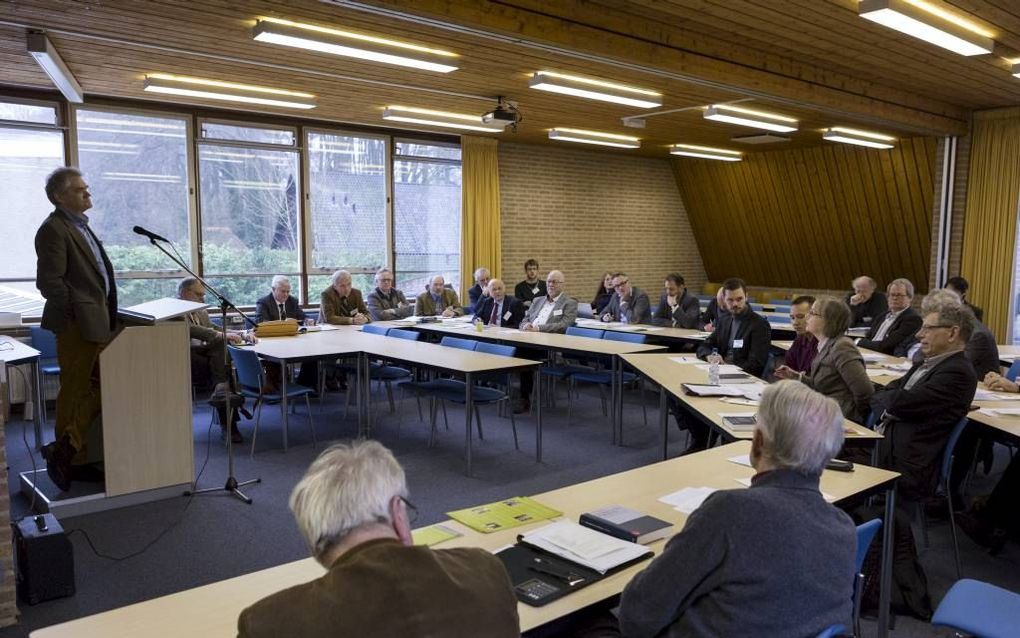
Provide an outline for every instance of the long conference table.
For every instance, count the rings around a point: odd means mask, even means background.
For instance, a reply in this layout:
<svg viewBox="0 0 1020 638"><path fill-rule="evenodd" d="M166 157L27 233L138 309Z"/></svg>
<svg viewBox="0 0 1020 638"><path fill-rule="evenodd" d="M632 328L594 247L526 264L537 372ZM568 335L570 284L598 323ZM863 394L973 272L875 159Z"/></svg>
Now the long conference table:
<svg viewBox="0 0 1020 638"><path fill-rule="evenodd" d="M236 636L236 619L244 608L277 591L320 577L325 571L315 560L308 558L31 632L30 638L130 638L157 633L162 638L224 638ZM754 475L754 469L727 459L750 454L750 442L742 441L535 495L539 502L563 512L565 520L576 521L582 513L613 504L625 505L674 524L679 532L688 516L657 499L685 487L708 487L718 489L742 489L740 482ZM540 608L517 604L522 632L534 629L596 603L613 600L637 572L649 565L645 560ZM858 465L852 473L824 471L819 488L836 503L886 491L888 516L898 473ZM442 523L463 535L437 545L437 549L472 546L494 551L515 543L517 535L547 524L542 522L489 534L481 534L453 520ZM883 536L879 636L886 637L888 624L888 596L891 573L890 536ZM663 550L666 541L661 540L648 545L657 554Z"/></svg>

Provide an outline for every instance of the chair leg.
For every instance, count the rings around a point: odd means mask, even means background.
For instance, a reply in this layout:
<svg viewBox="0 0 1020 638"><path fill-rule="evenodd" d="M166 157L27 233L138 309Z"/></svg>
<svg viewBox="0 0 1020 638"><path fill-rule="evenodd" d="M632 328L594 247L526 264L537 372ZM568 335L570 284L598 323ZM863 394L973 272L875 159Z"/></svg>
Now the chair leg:
<svg viewBox="0 0 1020 638"><path fill-rule="evenodd" d="M478 432L479 440L485 440L482 432L480 412L477 404L473 405L475 415L477 432Z"/></svg>
<svg viewBox="0 0 1020 638"><path fill-rule="evenodd" d="M351 404L352 394L351 388L353 384L353 382L347 386L345 401L343 420L346 420L348 415L348 410Z"/></svg>
<svg viewBox="0 0 1020 638"><path fill-rule="evenodd" d="M853 614L852 618L853 630L853 636L857 637L861 637L860 622L860 616L861 610L864 580L863 574L857 574L855 577L855 593L853 603Z"/></svg>
<svg viewBox="0 0 1020 638"><path fill-rule="evenodd" d="M603 415L608 417L607 400L606 402L605 389L600 383L598 386Z"/></svg>
<svg viewBox="0 0 1020 638"><path fill-rule="evenodd" d="M390 381L386 381L384 383L390 408L390 412L391 414L396 412L394 399L392 389L392 385Z"/></svg>
<svg viewBox="0 0 1020 638"><path fill-rule="evenodd" d="M445 405L445 401L440 401L441 406L444 418L445 429L449 432L449 425L447 411Z"/></svg>
<svg viewBox="0 0 1020 638"><path fill-rule="evenodd" d="M953 545L957 581L961 578L961 560L958 539L958 534L955 523L955 517L953 505L951 483L951 468L945 480L945 486L946 500Z"/></svg>
<svg viewBox="0 0 1020 638"><path fill-rule="evenodd" d="M305 394L306 403L306 407L308 411L309 426L311 431L313 448L317 446L317 440L312 414L309 395Z"/></svg>
<svg viewBox="0 0 1020 638"><path fill-rule="evenodd" d="M256 401L256 417L252 437L250 456L253 457L260 423L262 407L262 401L260 399Z"/></svg>
<svg viewBox="0 0 1020 638"><path fill-rule="evenodd" d="M644 384L643 379L639 379L638 383L639 395L642 407L644 424L647 428L648 424L647 406L645 400Z"/></svg>
<svg viewBox="0 0 1020 638"><path fill-rule="evenodd" d="M510 418L511 422L515 445L515 449L519 451L520 449L518 440L518 436L515 419L512 410L509 410L510 414Z"/></svg>
<svg viewBox="0 0 1020 638"><path fill-rule="evenodd" d="M419 421L424 421L421 402L420 396L416 395L415 397L416 401L417 409L419 416Z"/></svg>

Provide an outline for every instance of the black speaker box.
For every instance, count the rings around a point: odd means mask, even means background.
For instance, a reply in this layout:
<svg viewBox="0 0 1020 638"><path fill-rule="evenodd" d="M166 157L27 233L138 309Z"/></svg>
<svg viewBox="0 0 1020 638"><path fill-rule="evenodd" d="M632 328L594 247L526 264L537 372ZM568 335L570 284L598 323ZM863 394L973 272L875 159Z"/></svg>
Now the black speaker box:
<svg viewBox="0 0 1020 638"><path fill-rule="evenodd" d="M56 518L51 514L25 517L14 525L14 548L17 573L17 591L23 600L32 605L52 599L71 596L75 594L75 581L73 547Z"/></svg>

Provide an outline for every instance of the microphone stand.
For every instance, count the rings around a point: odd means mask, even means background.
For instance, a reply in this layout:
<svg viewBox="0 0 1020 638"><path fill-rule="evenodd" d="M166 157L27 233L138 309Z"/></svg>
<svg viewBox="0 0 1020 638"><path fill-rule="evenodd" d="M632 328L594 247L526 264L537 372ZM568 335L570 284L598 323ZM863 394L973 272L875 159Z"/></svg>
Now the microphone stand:
<svg viewBox="0 0 1020 638"><path fill-rule="evenodd" d="M234 461L232 439L233 418L234 410L242 405L243 397L235 390L231 362L227 348L229 342L227 338L227 309L232 309L240 315L246 323L254 323L226 297L195 272L181 259L159 244L155 238L150 237L150 243L162 252L173 262L200 282L210 292L216 297L219 303L221 322L221 336L223 343L224 368L227 372L227 391L224 397L226 424L221 424L226 434L226 439L228 466L228 474L225 484L222 488L208 488L184 491L183 496L225 492L251 505L253 500L240 491L240 487L261 482L261 477L239 482L234 475Z"/></svg>

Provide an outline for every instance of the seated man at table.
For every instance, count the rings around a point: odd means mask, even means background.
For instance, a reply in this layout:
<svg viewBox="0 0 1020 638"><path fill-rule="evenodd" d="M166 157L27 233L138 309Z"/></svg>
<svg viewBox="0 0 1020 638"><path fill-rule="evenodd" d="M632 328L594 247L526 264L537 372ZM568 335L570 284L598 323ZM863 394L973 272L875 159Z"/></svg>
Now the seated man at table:
<svg viewBox="0 0 1020 638"><path fill-rule="evenodd" d="M866 336L855 343L858 347L896 356L905 356L910 342L922 324L922 318L911 306L914 293L914 285L908 280L901 277L892 281L887 287L888 311L875 318Z"/></svg>
<svg viewBox="0 0 1020 638"><path fill-rule="evenodd" d="M385 267L376 272L374 280L376 287L367 297L366 304L373 321L380 321L402 319L412 315L414 308L406 299L403 292L394 287L394 273Z"/></svg>
<svg viewBox="0 0 1020 638"><path fill-rule="evenodd" d="M665 278L664 289L657 308L651 319L653 325L677 328L697 329L699 325L700 306L699 300L687 292L684 279L679 273L670 273Z"/></svg>
<svg viewBox="0 0 1020 638"><path fill-rule="evenodd" d="M976 378L981 379L992 372L999 372L1001 368L998 349L994 335L981 321L975 318L974 329L965 347L965 353L975 370ZM969 308L973 308L961 300L956 292L948 287L931 291L924 299L922 303L922 315L932 311L935 307L948 301L960 303ZM923 354L920 350L920 343L916 334L909 342L904 356L917 362L923 362Z"/></svg>
<svg viewBox="0 0 1020 638"><path fill-rule="evenodd" d="M565 333L567 328L574 325L577 315L577 300L564 293L565 281L563 273L557 270L553 270L548 273L545 283L547 291L546 295L534 299L520 326L520 330L542 332ZM521 397L514 409L515 413L529 412L531 405L530 400L533 387L533 372L529 371L521 372ZM545 353L518 349L517 357L542 360Z"/></svg>
<svg viewBox="0 0 1020 638"><path fill-rule="evenodd" d="M524 268L526 276L524 280L516 284L514 291L514 297L520 301L526 309L530 309L533 299L543 296L547 294L546 283L539 278L539 263L534 259L529 259L524 263Z"/></svg>
<svg viewBox="0 0 1020 638"><path fill-rule="evenodd" d="M871 327L875 319L887 311L887 300L884 294L880 292L876 292L877 284L870 276L860 276L852 281L853 292L846 295L845 301L851 310L851 328L860 327Z"/></svg>
<svg viewBox="0 0 1020 638"><path fill-rule="evenodd" d="M525 310L522 304L512 296L506 295L504 283L498 279L491 279L487 286L487 294L482 298L474 316L473 321L481 319L485 325L500 326L512 328L518 328L524 316Z"/></svg>
<svg viewBox="0 0 1020 638"><path fill-rule="evenodd" d="M680 533L673 537L658 556L623 589L619 609L620 630L627 638L698 636L814 636L833 624L850 625L855 564L856 530L849 515L826 502L818 487L824 466L840 450L843 440L842 413L835 402L794 381L781 381L764 389L749 457L756 472L749 489L725 489L714 492L688 518Z"/></svg>
<svg viewBox="0 0 1020 638"><path fill-rule="evenodd" d="M327 570L323 576L264 598L241 612L237 622L239 638L286 636L356 636L360 638L388 638L400 636L488 637L507 638L519 636L517 602L509 576L499 559L487 550L470 547L434 550L413 544L411 530L416 511L409 501L404 471L390 451L377 442L364 440L333 445L314 461L291 494L289 505L315 559Z"/></svg>
<svg viewBox="0 0 1020 638"><path fill-rule="evenodd" d="M713 352L717 352L725 363L736 365L751 375L759 376L763 373L771 344L771 330L767 320L753 311L747 302L746 287L742 279L732 278L725 281L723 285L726 313L721 315L715 330L706 338L697 351L697 356L702 359L707 359Z"/></svg>
<svg viewBox="0 0 1020 638"><path fill-rule="evenodd" d="M809 372L811 364L818 351L818 340L806 330L808 316L812 306L815 302L815 297L804 295L796 298L791 302L790 313L791 325L796 335L792 344L783 357L783 365L796 372Z"/></svg>
<svg viewBox="0 0 1020 638"><path fill-rule="evenodd" d="M727 312L724 297L725 289L720 287L715 296L708 303L706 309L702 314L700 319L702 324L701 329L708 332L713 331L718 323L719 318Z"/></svg>
<svg viewBox="0 0 1020 638"><path fill-rule="evenodd" d="M320 320L324 323L340 325L363 325L371 321L368 309L365 304L360 291L353 287L351 274L345 270L338 270L331 276L331 286L322 292L320 298Z"/></svg>
<svg viewBox="0 0 1020 638"><path fill-rule="evenodd" d="M296 297L291 295L291 285L289 279L282 275L275 275L272 280L270 293L256 301L255 320L256 324L266 321L277 321L289 319L294 319L301 325L305 324L306 316ZM300 385L312 388L317 387L318 379L318 364L314 361L307 361L301 365L300 371L297 381ZM281 366L265 362L266 382L264 389L266 393L276 393L281 385Z"/></svg>
<svg viewBox="0 0 1020 638"><path fill-rule="evenodd" d="M488 284L491 279L491 272L482 266L474 271L473 275L475 283L468 291L469 305L464 309L469 313L476 313L480 303L484 300L488 293Z"/></svg>
<svg viewBox="0 0 1020 638"><path fill-rule="evenodd" d="M455 317L464 315L464 310L461 306L456 291L445 287L445 281L443 275L436 275L430 281L427 291L421 294L416 298L415 311L415 316L430 316Z"/></svg>
<svg viewBox="0 0 1020 638"><path fill-rule="evenodd" d="M613 284L615 292L601 316L602 322L620 322L638 324L647 324L651 322L650 302L647 293L632 285L627 274L622 272L613 274Z"/></svg>

